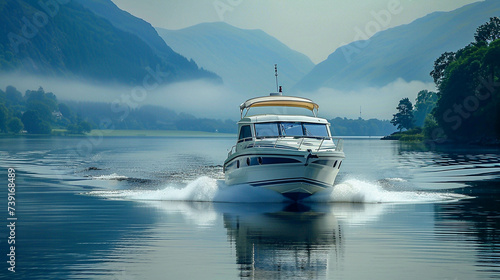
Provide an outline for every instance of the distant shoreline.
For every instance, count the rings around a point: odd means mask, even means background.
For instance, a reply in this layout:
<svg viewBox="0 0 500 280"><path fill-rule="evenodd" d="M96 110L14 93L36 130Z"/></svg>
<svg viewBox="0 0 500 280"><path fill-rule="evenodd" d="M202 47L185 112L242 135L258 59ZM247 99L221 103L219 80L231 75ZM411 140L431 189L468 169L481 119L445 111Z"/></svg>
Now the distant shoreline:
<svg viewBox="0 0 500 280"><path fill-rule="evenodd" d="M18 134L0 133L0 138L33 137L215 137L237 138L237 134L212 132L198 131L167 130L124 130L120 129L114 130L105 130L93 129L90 133L80 134L69 134L63 129L53 129L51 134L30 134L24 133ZM368 139L379 140L385 136L377 136L333 135L334 138L353 139Z"/></svg>
<svg viewBox="0 0 500 280"><path fill-rule="evenodd" d="M0 134L0 138L15 137L229 137L236 137L236 134L212 132L194 131L168 130L105 130L93 129L90 133L80 134L66 134L64 130L60 130L56 129L52 131L52 134Z"/></svg>

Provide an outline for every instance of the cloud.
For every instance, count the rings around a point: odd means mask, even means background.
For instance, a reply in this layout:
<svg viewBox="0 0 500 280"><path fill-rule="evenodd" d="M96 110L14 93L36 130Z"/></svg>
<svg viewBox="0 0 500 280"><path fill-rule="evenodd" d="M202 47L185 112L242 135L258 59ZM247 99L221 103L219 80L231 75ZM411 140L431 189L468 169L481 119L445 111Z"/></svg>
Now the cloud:
<svg viewBox="0 0 500 280"><path fill-rule="evenodd" d="M16 73L0 75L0 85L3 85L2 91L9 85L14 86L23 93L27 90L34 90L41 86L48 92L53 92L60 101L69 100L113 103L117 102L122 106L126 105L135 108L145 105L156 105L168 108L178 113L187 113L200 118L231 119L235 120L239 119L239 105L247 99L254 97L267 95L267 93L257 93L253 96L232 89L222 84L216 84L203 80L190 81L158 86L149 91L144 88L133 87L117 84L111 84L105 85L68 79L43 77ZM363 118L391 119L401 98L407 97L414 103L417 93L422 90L436 90L434 84L417 81L408 82L399 79L381 88L370 87L354 91L339 90L330 88L322 88L314 92L299 93L298 96L310 98L320 105L320 116L327 118L341 117L358 118L361 105Z"/></svg>
<svg viewBox="0 0 500 280"><path fill-rule="evenodd" d="M52 92L57 96L58 100L93 101L96 102L111 102L119 96L129 90L126 86L115 84L117 85L101 85L74 79L52 78L15 72L0 75L0 85L2 85L2 90L9 85L16 87L17 90L24 94L26 90L35 90L42 86L46 92Z"/></svg>
<svg viewBox="0 0 500 280"><path fill-rule="evenodd" d="M177 112L183 112L191 114L197 117L227 119L225 118L235 119L239 119L239 106L243 101L238 93L221 84L217 85L203 80L182 82L160 87L149 95L146 102L163 106L172 109Z"/></svg>
<svg viewBox="0 0 500 280"><path fill-rule="evenodd" d="M35 90L42 86L46 92L53 92L57 97L59 101L71 100L85 102L89 101L94 102L119 103L115 108L127 105L133 109L145 105L156 105L168 108L178 113L187 113L201 118L234 119L239 119L239 104L244 101L236 92L221 84L214 84L208 81L200 80L182 82L166 85L160 85L149 90L143 87L131 87L120 84L100 84L73 79L51 78L20 73L0 74L0 84L3 90L10 85L16 87L23 95L26 90Z"/></svg>

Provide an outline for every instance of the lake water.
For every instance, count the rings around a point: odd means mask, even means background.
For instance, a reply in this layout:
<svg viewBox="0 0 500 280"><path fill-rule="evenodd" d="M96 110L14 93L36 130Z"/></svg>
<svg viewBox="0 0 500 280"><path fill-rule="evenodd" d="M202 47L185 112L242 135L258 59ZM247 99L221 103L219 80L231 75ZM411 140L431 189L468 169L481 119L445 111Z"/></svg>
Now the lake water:
<svg viewBox="0 0 500 280"><path fill-rule="evenodd" d="M365 139L345 139L344 148L346 156L334 188L298 204L289 204L279 195L245 186L227 188L224 184L221 164L235 139L229 137L211 138L82 137L54 138L0 138L0 177L4 185L0 200L4 225L0 227L1 279L111 279L115 280L150 279L500 279L500 151L496 149L448 147L428 150L395 142ZM9 271L10 237L8 207L8 168L15 169L15 272Z"/></svg>

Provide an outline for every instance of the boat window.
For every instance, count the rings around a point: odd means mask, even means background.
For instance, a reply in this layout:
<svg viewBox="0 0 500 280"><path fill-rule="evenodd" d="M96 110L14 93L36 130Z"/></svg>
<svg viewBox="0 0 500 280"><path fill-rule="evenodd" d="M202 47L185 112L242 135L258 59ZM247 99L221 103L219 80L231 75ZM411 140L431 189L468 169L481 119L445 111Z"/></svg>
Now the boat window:
<svg viewBox="0 0 500 280"><path fill-rule="evenodd" d="M255 123L255 135L257 138L276 137L286 137L284 136L299 137L305 136L314 137L329 137L327 125L326 124L312 123L290 122L275 122L271 123ZM240 134L240 139L242 139L241 136L241 131Z"/></svg>
<svg viewBox="0 0 500 280"><path fill-rule="evenodd" d="M252 137L251 129L249 125L245 125L241 127L239 137L238 139L241 140L247 139Z"/></svg>
<svg viewBox="0 0 500 280"><path fill-rule="evenodd" d="M258 123L256 124L255 125L256 136L257 138L268 137L278 137L279 135L278 127L277 123Z"/></svg>
<svg viewBox="0 0 500 280"><path fill-rule="evenodd" d="M329 137L327 127L325 124L304 123L303 123L304 129L304 135L309 136L325 137Z"/></svg>
<svg viewBox="0 0 500 280"><path fill-rule="evenodd" d="M281 137L282 136L301 136L305 135L303 133L302 124L299 122L284 122L279 124Z"/></svg>

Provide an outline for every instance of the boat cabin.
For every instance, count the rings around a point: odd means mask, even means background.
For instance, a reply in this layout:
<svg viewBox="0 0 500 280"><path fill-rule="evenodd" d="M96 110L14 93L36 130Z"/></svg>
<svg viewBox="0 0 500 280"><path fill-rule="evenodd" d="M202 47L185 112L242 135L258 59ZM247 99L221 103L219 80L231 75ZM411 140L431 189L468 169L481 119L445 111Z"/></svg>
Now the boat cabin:
<svg viewBox="0 0 500 280"><path fill-rule="evenodd" d="M279 96L271 96L259 97L248 100L240 105L240 110L242 118L238 123L238 142L253 141L260 139L271 138L291 137L296 138L314 138L323 139L331 137L329 126L330 124L324 119L316 117L319 106L311 100L305 98L277 95ZM313 113L313 116L297 115L281 115L273 113L271 114L260 114L247 117L251 108L256 107L291 107L307 109ZM245 117L243 117L243 113L246 109Z"/></svg>
<svg viewBox="0 0 500 280"><path fill-rule="evenodd" d="M329 126L330 125L326 120L318 118L305 116L290 116L268 115L260 115L242 118L238 123L239 127L238 134L238 142L253 141L269 138L280 138L284 137L303 138L310 138L325 139L331 137Z"/></svg>

